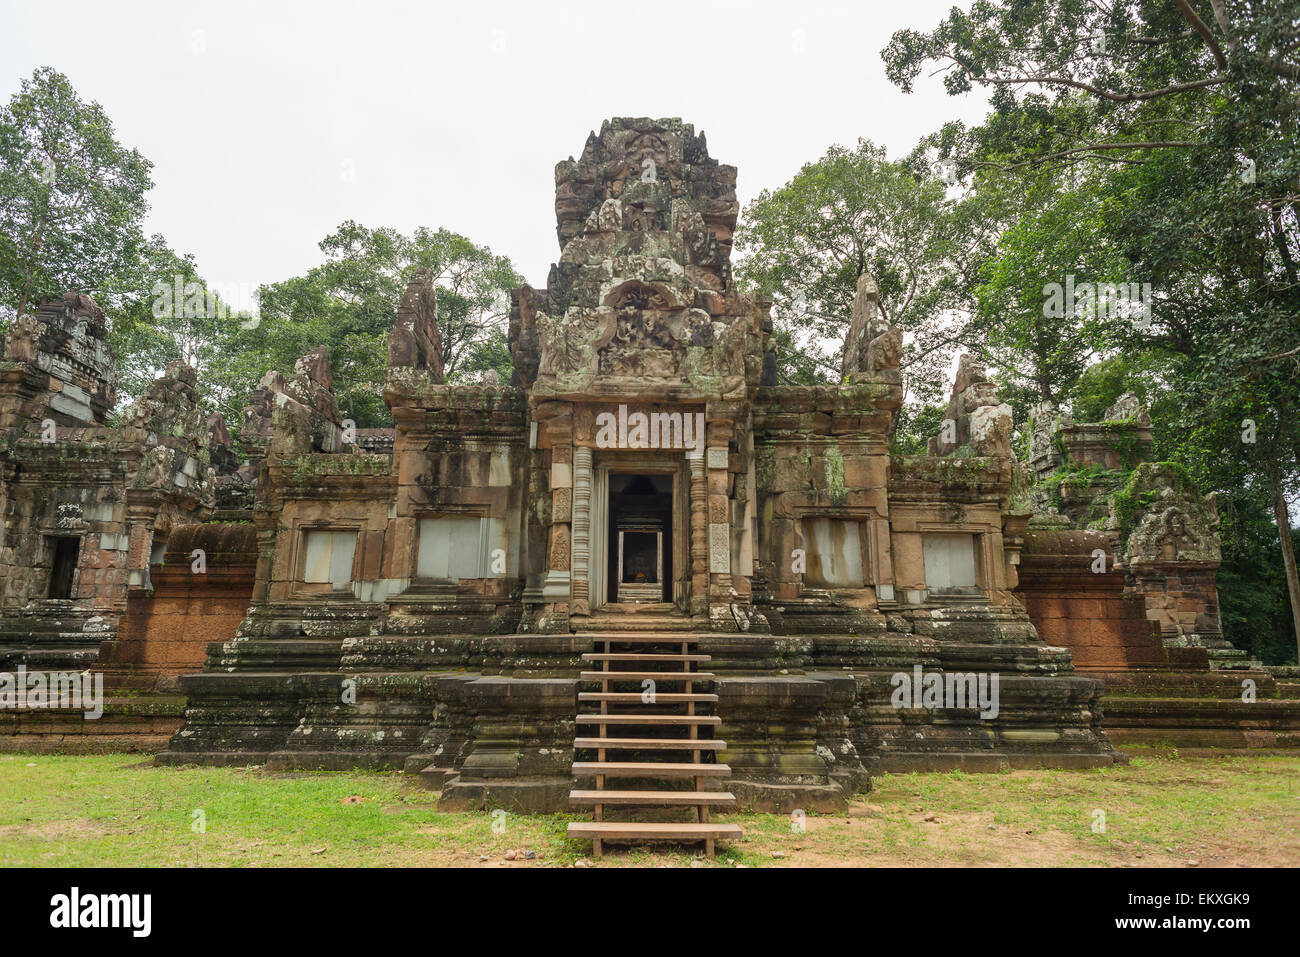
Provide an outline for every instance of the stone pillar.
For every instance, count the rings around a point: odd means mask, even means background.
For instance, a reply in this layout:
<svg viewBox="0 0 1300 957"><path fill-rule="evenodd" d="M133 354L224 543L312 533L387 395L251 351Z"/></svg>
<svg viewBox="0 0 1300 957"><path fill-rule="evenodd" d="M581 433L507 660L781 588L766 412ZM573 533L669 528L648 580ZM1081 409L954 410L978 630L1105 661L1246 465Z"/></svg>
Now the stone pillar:
<svg viewBox="0 0 1300 957"><path fill-rule="evenodd" d="M871 582L875 585L877 603L891 603L897 601L892 563L892 552L890 546L890 526L887 518L871 519L866 524L869 547L868 551Z"/></svg>
<svg viewBox="0 0 1300 957"><path fill-rule="evenodd" d="M590 509L593 478L591 448L583 446L574 448L572 503L572 557L571 614L590 615L590 577L589 573L591 517Z"/></svg>
<svg viewBox="0 0 1300 957"><path fill-rule="evenodd" d="M153 541L153 534L150 524L142 521L137 521L132 515L129 524L129 542L126 555L127 588L147 587L150 583L150 554ZM160 539L165 539L165 533L160 535Z"/></svg>

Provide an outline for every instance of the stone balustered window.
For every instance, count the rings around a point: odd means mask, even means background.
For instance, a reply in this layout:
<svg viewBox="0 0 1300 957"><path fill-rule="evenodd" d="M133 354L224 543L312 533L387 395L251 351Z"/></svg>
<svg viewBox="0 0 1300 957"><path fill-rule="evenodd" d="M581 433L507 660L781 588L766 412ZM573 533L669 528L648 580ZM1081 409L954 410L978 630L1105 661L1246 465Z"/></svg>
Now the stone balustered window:
<svg viewBox="0 0 1300 957"><path fill-rule="evenodd" d="M484 519L477 516L448 516L436 518L421 519L418 524L418 544L416 578L420 579L442 581L484 578Z"/></svg>
<svg viewBox="0 0 1300 957"><path fill-rule="evenodd" d="M862 555L861 522L830 518L806 518L803 523L803 536L807 567L804 580L808 586L818 587L863 588L865 583Z"/></svg>
<svg viewBox="0 0 1300 957"><path fill-rule="evenodd" d="M305 555L303 580L308 583L330 583L335 590L345 590L350 587L357 539L357 531L310 530L305 533L304 549Z"/></svg>
<svg viewBox="0 0 1300 957"><path fill-rule="evenodd" d="M976 553L976 536L970 533L938 533L926 533L922 535L924 564L927 589L931 592L941 592L963 594L979 594Z"/></svg>

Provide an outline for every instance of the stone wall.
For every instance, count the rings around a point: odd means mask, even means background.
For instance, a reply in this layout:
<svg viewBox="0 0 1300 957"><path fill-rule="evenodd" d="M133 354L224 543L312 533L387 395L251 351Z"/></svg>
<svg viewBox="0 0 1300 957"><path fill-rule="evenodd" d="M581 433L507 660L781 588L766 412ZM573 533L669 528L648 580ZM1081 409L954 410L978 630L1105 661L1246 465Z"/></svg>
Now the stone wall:
<svg viewBox="0 0 1300 957"><path fill-rule="evenodd" d="M1030 491L1037 509L1025 537L1018 593L1043 639L1069 649L1078 668L1105 681L1104 724L1116 744L1151 744L1190 748L1247 748L1294 747L1300 739L1300 704L1291 685L1279 680L1222 639L1214 577L1220 559L1214 496L1202 496L1176 464L1147 462L1151 444L1151 420L1133 395L1122 396L1099 423L1077 423L1051 408L1036 409L1029 466L1039 483Z"/></svg>
<svg viewBox="0 0 1300 957"><path fill-rule="evenodd" d="M150 588L133 589L129 594L126 614L117 640L101 648L101 663L110 669L118 686L172 693L179 691L179 676L202 668L209 643L231 641L247 612L252 591L257 554L255 532L251 524L184 525L174 529L168 539L164 562L150 568ZM194 550L203 552L204 572L194 572Z"/></svg>
<svg viewBox="0 0 1300 957"><path fill-rule="evenodd" d="M1065 530L1031 530L1026 533L1019 571L1018 593L1042 641L1070 649L1076 670L1105 673L1133 669L1163 669L1208 667L1205 649L1167 648L1160 639L1160 628L1147 617L1146 603L1141 595L1126 590L1125 571L1109 565L1106 571L1094 571L1096 549L1109 556L1110 537L1101 532Z"/></svg>
<svg viewBox="0 0 1300 957"><path fill-rule="evenodd" d="M0 508L4 520L0 548L0 664L23 662L29 666L73 667L94 659L99 642L113 637L126 606L129 589L145 584L153 544L163 542L173 526L204 518L214 506L215 473L211 467L208 434L196 401L194 369L177 361L109 426L105 419L116 394L112 352L106 341L105 316L88 297L69 294L15 323L4 341L4 357L0 364Z"/></svg>

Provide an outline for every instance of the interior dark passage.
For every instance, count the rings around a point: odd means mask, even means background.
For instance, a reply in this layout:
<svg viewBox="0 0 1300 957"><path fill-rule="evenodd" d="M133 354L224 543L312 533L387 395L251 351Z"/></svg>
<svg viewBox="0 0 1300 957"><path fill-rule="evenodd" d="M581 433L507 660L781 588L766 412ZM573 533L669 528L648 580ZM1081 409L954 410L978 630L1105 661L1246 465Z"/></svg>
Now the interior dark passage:
<svg viewBox="0 0 1300 957"><path fill-rule="evenodd" d="M668 602L672 600L672 477L668 475L636 475L614 474L609 477L609 495L610 511L608 553L608 602Z"/></svg>
<svg viewBox="0 0 1300 957"><path fill-rule="evenodd" d="M71 597L73 579L79 554L80 539L72 537L55 537L48 540L53 548L53 557L51 569L48 597L54 599L67 599Z"/></svg>

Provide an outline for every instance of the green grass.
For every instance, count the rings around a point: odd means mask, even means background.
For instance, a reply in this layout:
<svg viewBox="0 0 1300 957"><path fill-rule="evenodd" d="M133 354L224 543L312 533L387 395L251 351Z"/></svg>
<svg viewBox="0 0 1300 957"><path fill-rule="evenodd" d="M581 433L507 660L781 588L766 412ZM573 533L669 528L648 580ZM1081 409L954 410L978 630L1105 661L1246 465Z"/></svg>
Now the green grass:
<svg viewBox="0 0 1300 957"><path fill-rule="evenodd" d="M1133 749L1133 763L1095 771L1019 771L990 774L922 773L884 775L844 813L808 814L806 832L798 832L784 815L740 814L719 816L742 824L745 838L721 845L714 866L864 865L945 866L1300 865L1300 754L1180 758L1174 751ZM11 866L565 866L590 856L590 846L564 838L569 815L505 815L503 833L494 833L491 813L439 813L432 796L395 773L270 773L251 768L158 768L139 755L80 756L0 754L0 864ZM699 858L692 848L636 847L606 854L600 865L687 866ZM504 851L515 848L534 850L535 860L505 863ZM1098 809L1105 813L1105 832L1093 831Z"/></svg>

